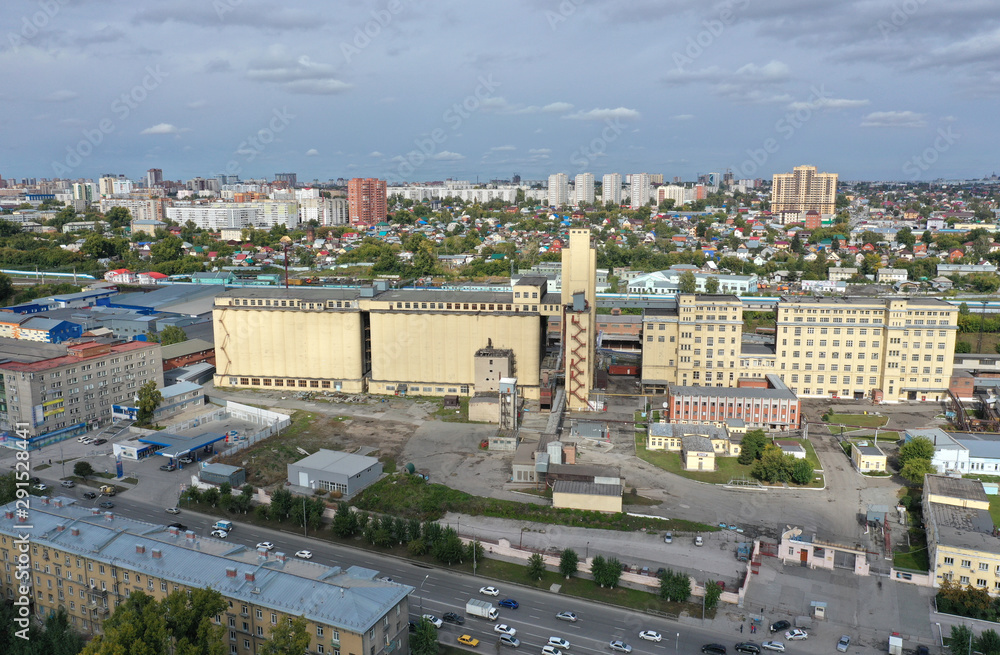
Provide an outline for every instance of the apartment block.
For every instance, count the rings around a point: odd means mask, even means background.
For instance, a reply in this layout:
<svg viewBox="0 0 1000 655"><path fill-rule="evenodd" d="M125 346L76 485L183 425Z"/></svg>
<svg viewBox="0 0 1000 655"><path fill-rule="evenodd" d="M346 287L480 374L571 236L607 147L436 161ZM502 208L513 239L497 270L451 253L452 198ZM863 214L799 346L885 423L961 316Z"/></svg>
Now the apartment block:
<svg viewBox="0 0 1000 655"><path fill-rule="evenodd" d="M139 341L115 344L87 341L66 347L63 355L40 359L5 353L6 361L0 362L0 430L9 436L16 427L26 429L33 447L86 432L112 419L113 404L131 402L139 388L149 380L155 381L158 387L164 386L159 344Z"/></svg>
<svg viewBox="0 0 1000 655"><path fill-rule="evenodd" d="M834 214L835 208L838 175L834 173L818 173L816 166L796 166L791 173L774 174L771 195L771 212L776 213L788 210L803 212L814 210L822 214Z"/></svg>
<svg viewBox="0 0 1000 655"><path fill-rule="evenodd" d="M576 175L574 183L574 204L578 206L584 204L593 204L595 199L594 185L595 179L593 173L581 173Z"/></svg>
<svg viewBox="0 0 1000 655"><path fill-rule="evenodd" d="M105 213L114 207L122 207L128 210L135 221L165 221L167 204L165 198L128 198L102 197L100 201L100 211Z"/></svg>
<svg viewBox="0 0 1000 655"><path fill-rule="evenodd" d="M387 215L386 181L373 178L352 178L348 184L349 221L352 226L369 226L374 225L385 220Z"/></svg>
<svg viewBox="0 0 1000 655"><path fill-rule="evenodd" d="M301 616L306 620L310 637L307 655L389 655L408 652L408 597L413 587L377 579L378 571L356 566L332 567L296 559L281 552L235 548L225 541L198 536L193 532L156 525L77 505L73 498L35 498L27 516L17 517L13 502L5 506L0 521L0 593L9 601L19 597L26 586L38 621L63 608L73 628L87 635L101 634L104 621L133 594L141 592L159 601L171 593L207 587L220 592L227 604L223 612L211 618L214 625L224 627L226 648L231 655L256 654L282 620Z"/></svg>
<svg viewBox="0 0 1000 655"><path fill-rule="evenodd" d="M602 204L612 203L617 206L621 205L623 196L622 193L622 176L618 173L603 174L602 181Z"/></svg>
<svg viewBox="0 0 1000 655"><path fill-rule="evenodd" d="M548 198L547 202L549 206L558 208L569 203L568 176L563 173L559 173L548 176Z"/></svg>

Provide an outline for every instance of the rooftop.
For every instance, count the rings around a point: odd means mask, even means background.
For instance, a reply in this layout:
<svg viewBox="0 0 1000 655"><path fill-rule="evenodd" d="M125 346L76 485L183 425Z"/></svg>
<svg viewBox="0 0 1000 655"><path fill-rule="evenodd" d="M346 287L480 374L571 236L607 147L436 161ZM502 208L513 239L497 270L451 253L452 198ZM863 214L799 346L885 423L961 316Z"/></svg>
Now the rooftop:
<svg viewBox="0 0 1000 655"><path fill-rule="evenodd" d="M794 401L798 398L791 390L778 388L730 387L720 387L669 385L669 396L684 396L726 398L744 398L777 400L786 399Z"/></svg>
<svg viewBox="0 0 1000 655"><path fill-rule="evenodd" d="M227 435L219 433L208 432L193 436L186 436L176 435L164 432L158 432L142 436L138 438L138 442L157 445L164 447L157 454L168 457L175 458L225 439Z"/></svg>
<svg viewBox="0 0 1000 655"><path fill-rule="evenodd" d="M28 363L11 361L6 363L0 363L0 369L24 372L41 372L90 360L100 356L105 356L132 351L159 345L136 341L112 345L107 348L97 348L100 344L96 341L82 343L77 345L85 348L93 343L97 352L89 356L82 356L66 355L54 357L47 359L35 360ZM45 344L32 343L33 349ZM64 347L63 352L67 352Z"/></svg>
<svg viewBox="0 0 1000 655"><path fill-rule="evenodd" d="M925 493L929 495L936 495L951 498L984 502L989 502L989 498L986 494L981 482L977 480L958 478L941 475L926 475L925 480Z"/></svg>
<svg viewBox="0 0 1000 655"><path fill-rule="evenodd" d="M557 480L554 484L553 489L553 493L561 493L620 497L622 494L622 485L602 484L591 482Z"/></svg>
<svg viewBox="0 0 1000 655"><path fill-rule="evenodd" d="M162 358L165 360L214 349L214 344L210 342L200 339L189 339L179 343L162 346Z"/></svg>
<svg viewBox="0 0 1000 655"><path fill-rule="evenodd" d="M379 462L377 458L324 449L320 450L294 463L296 466L347 475L352 475L369 468Z"/></svg>
<svg viewBox="0 0 1000 655"><path fill-rule="evenodd" d="M687 435L682 437L682 446L685 451L695 451L713 453L714 451L711 441L708 437L699 435Z"/></svg>
<svg viewBox="0 0 1000 655"><path fill-rule="evenodd" d="M936 530L937 542L942 545L1000 554L1000 538L993 536L994 525L988 510L967 508L937 503L928 503L931 515L931 522Z"/></svg>

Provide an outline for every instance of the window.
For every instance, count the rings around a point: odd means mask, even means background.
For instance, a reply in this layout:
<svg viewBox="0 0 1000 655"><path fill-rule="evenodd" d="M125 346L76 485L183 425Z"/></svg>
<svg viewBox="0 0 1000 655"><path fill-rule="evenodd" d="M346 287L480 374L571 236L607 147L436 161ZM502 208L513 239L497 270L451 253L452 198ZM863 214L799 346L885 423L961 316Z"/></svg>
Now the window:
<svg viewBox="0 0 1000 655"><path fill-rule="evenodd" d="M964 568L971 568L971 560L962 560L960 565Z"/></svg>

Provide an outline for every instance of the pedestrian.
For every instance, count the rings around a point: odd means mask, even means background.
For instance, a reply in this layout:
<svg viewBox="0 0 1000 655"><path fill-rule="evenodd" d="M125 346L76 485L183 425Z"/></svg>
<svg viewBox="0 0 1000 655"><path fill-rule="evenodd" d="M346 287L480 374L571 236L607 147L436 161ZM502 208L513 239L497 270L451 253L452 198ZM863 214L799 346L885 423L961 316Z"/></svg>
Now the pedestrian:
<svg viewBox="0 0 1000 655"><path fill-rule="evenodd" d="M741 622L740 628L740 632L743 633L743 629L744 627L742 623Z"/></svg>

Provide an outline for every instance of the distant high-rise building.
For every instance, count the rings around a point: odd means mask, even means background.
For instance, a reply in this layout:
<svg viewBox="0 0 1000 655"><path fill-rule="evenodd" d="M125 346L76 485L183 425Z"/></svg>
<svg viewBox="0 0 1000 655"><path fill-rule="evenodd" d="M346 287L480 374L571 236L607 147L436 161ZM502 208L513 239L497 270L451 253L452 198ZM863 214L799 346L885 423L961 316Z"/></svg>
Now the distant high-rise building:
<svg viewBox="0 0 1000 655"><path fill-rule="evenodd" d="M521 176L516 173L513 175L512 182L515 185L519 185L521 181Z"/></svg>
<svg viewBox="0 0 1000 655"><path fill-rule="evenodd" d="M630 207L634 209L647 205L651 196L651 188L650 175L647 173L640 173L630 175Z"/></svg>
<svg viewBox="0 0 1000 655"><path fill-rule="evenodd" d="M275 177L275 182L284 182L290 187L294 188L297 184L297 173L276 173L274 177Z"/></svg>
<svg viewBox="0 0 1000 655"><path fill-rule="evenodd" d="M120 194L128 194L132 192L132 181L122 176L105 175L99 179L99 191L101 196Z"/></svg>
<svg viewBox="0 0 1000 655"><path fill-rule="evenodd" d="M98 186L91 182L77 182L72 185L73 200L83 201L88 204L94 201L99 195Z"/></svg>
<svg viewBox="0 0 1000 655"><path fill-rule="evenodd" d="M801 212L815 210L822 214L833 214L835 210L836 194L838 175L829 173L817 173L816 166L796 166L792 173L774 174L771 195L771 212L790 210Z"/></svg>
<svg viewBox="0 0 1000 655"><path fill-rule="evenodd" d="M650 180L652 184L664 184L664 178L663 174L650 174Z"/></svg>
<svg viewBox="0 0 1000 655"><path fill-rule="evenodd" d="M602 181L602 203L607 204L609 202L617 206L621 205L622 199L622 176L618 173L603 174Z"/></svg>
<svg viewBox="0 0 1000 655"><path fill-rule="evenodd" d="M584 203L593 204L595 199L594 188L595 179L593 173L581 173L576 175L574 185L574 203L579 206Z"/></svg>
<svg viewBox="0 0 1000 655"><path fill-rule="evenodd" d="M147 170L147 187L153 187L160 186L163 181L163 177L162 170L157 168L152 168Z"/></svg>
<svg viewBox="0 0 1000 655"><path fill-rule="evenodd" d="M548 202L549 206L559 207L568 204L569 200L568 185L568 176L563 173L549 175L548 182Z"/></svg>
<svg viewBox="0 0 1000 655"><path fill-rule="evenodd" d="M351 225L362 226L369 226L385 220L387 215L386 181L374 178L353 178L348 183L348 194L349 218Z"/></svg>

